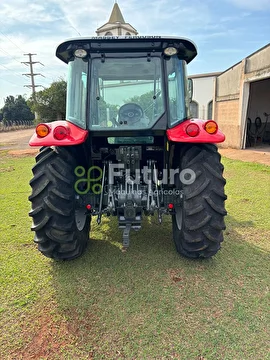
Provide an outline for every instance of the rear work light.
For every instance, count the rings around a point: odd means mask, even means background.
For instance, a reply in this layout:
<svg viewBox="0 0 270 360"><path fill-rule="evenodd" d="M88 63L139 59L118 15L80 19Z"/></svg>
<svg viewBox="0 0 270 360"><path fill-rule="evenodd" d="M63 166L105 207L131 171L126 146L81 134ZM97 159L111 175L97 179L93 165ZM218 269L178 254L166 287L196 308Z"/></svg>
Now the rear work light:
<svg viewBox="0 0 270 360"><path fill-rule="evenodd" d="M165 49L164 51L165 55L169 56L173 56L173 55L177 54L178 50L174 47L171 46L166 48Z"/></svg>
<svg viewBox="0 0 270 360"><path fill-rule="evenodd" d="M50 130L48 126L44 124L38 124L36 128L36 132L37 136L41 138L45 137L49 134Z"/></svg>
<svg viewBox="0 0 270 360"><path fill-rule="evenodd" d="M74 53L75 57L80 58L85 58L87 55L87 51L83 49L80 48L74 51Z"/></svg>
<svg viewBox="0 0 270 360"><path fill-rule="evenodd" d="M216 134L218 130L218 126L216 122L211 120L209 121L207 121L204 127L206 132L210 134Z"/></svg>
<svg viewBox="0 0 270 360"><path fill-rule="evenodd" d="M194 137L198 135L200 131L199 126L196 124L189 124L186 129L187 136L188 135L192 137Z"/></svg>
<svg viewBox="0 0 270 360"><path fill-rule="evenodd" d="M69 134L69 129L64 126L58 126L54 129L53 134L54 138L58 140L62 140L66 138Z"/></svg>

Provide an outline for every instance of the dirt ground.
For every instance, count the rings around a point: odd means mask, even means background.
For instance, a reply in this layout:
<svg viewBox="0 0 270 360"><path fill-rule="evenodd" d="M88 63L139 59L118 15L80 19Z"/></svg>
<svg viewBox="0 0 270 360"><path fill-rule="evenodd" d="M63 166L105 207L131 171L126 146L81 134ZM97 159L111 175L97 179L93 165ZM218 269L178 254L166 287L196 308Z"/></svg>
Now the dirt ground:
<svg viewBox="0 0 270 360"><path fill-rule="evenodd" d="M3 150L8 150L8 153L14 155L20 155L35 154L39 151L37 147L30 147L28 143L35 130L34 128L30 128L32 129L27 129L5 132L0 132L0 151Z"/></svg>
<svg viewBox="0 0 270 360"><path fill-rule="evenodd" d="M270 145L265 144L264 146L258 146L255 148L250 148L242 150L237 149L225 148L220 148L219 151L224 157L236 160L240 160L246 162L254 162L270 166Z"/></svg>
<svg viewBox="0 0 270 360"><path fill-rule="evenodd" d="M35 155L38 151L38 147L30 147L28 143L35 130L33 129L24 129L26 130L21 130L6 132L0 132L0 150L8 150L9 154L17 156L31 154ZM259 145L255 148L251 148L243 150L222 148L219 149L221 155L227 158L249 162L254 162L264 164L270 166L270 145Z"/></svg>

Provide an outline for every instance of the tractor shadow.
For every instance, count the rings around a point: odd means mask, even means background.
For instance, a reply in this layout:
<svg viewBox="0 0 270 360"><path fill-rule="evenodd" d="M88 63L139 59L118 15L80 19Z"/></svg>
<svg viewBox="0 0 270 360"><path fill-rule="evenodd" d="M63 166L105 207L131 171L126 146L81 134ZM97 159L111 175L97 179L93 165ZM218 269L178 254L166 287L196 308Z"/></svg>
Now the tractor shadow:
<svg viewBox="0 0 270 360"><path fill-rule="evenodd" d="M116 350L133 337L133 345L140 341L140 327L150 334L157 325L161 330L160 341L162 341L163 335L170 331L171 323L176 329L188 326L182 323L187 311L193 303L195 318L202 317L208 308L204 299L210 299L218 314L224 304L224 297L230 312L236 300L248 305L250 301L250 293L260 294L268 285L265 270L269 265L269 254L259 245L250 242L236 230L236 226L241 229L248 227L252 230L252 224L237 224L235 219L229 217L225 234L225 239L220 252L211 259L190 260L179 255L175 250L173 243L170 218L166 219L162 225L158 225L156 219L145 219L140 232L132 232L130 248L124 254L121 250L121 232L113 219L98 227L93 225L91 234L92 238L87 250L81 258L72 261L58 262L51 261L52 281L55 303L55 312L60 319L65 319L69 335L78 345L93 349L97 358L102 358L108 349ZM215 319L218 326L222 319ZM116 355L109 358L121 358ZM122 340L119 344L119 335Z"/></svg>
<svg viewBox="0 0 270 360"><path fill-rule="evenodd" d="M237 276L241 276L241 271L255 262L254 272L258 274L263 273L269 261L269 255L262 245L261 238L268 235L257 231L257 243L252 234L253 224L249 222L239 223L231 216L227 216L227 228L224 233L225 237L221 250L212 259L199 259L195 260L184 258L176 252L172 238L171 222L169 217L164 219L164 223L159 225L156 218L144 219L142 229L138 232L131 232L129 249L125 252L120 251L122 246L121 239L123 231L118 229L116 219L109 219L99 226L93 224L90 234L92 238L86 251L81 258L72 261L58 262L51 261L53 280L57 302L63 311L67 311L71 308L78 308L85 309L104 301L104 296L121 296L122 287L131 295L135 285L137 291L141 291L152 282L153 277L159 281L170 281L170 270L178 271L188 277L190 282L199 274L206 274L207 279L215 278L223 281L223 286L230 285L232 271ZM250 239L235 229L250 228Z"/></svg>
<svg viewBox="0 0 270 360"><path fill-rule="evenodd" d="M254 221L251 220L247 221L240 221L235 219L232 215L228 214L226 217L226 226L238 228L254 228L255 224L254 225ZM226 235L226 232L225 233Z"/></svg>

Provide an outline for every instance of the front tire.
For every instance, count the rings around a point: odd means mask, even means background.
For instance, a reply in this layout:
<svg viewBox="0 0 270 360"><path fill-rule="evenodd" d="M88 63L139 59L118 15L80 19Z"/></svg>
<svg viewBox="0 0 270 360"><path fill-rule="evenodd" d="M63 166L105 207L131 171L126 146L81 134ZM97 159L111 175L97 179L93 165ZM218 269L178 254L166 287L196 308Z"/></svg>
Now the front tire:
<svg viewBox="0 0 270 360"><path fill-rule="evenodd" d="M187 169L195 174L195 179L193 183L189 184L179 180L175 187L181 192L180 204L175 206L175 213L172 218L173 232L173 238L178 252L183 255L189 258L209 258L217 253L223 240L223 231L225 228L224 218L227 213L224 206L225 197L224 188L226 182L223 176L223 166L220 161L220 156L215 145L205 144L201 145L185 145L181 155L179 171Z"/></svg>
<svg viewBox="0 0 270 360"><path fill-rule="evenodd" d="M28 197L32 204L32 209L29 214L33 219L33 224L30 230L35 231L34 242L38 244L39 251L44 255L50 258L64 260L69 260L77 258L84 252L89 238L90 224L90 218L83 213L75 209L75 194L74 184L75 180L74 169L78 165L74 153L73 149L64 147L44 147L36 157L36 163L32 170L34 175L33 179L29 182L32 188L32 194Z"/></svg>

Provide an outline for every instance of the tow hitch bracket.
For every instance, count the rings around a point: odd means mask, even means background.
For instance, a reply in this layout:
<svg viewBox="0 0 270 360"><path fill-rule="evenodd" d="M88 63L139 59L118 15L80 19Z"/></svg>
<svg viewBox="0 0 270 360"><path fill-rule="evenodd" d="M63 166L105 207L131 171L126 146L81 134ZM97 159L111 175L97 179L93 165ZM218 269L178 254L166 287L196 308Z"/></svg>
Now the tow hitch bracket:
<svg viewBox="0 0 270 360"><path fill-rule="evenodd" d="M123 250L125 250L129 247L130 239L130 235L131 225L129 222L125 227L123 231Z"/></svg>

